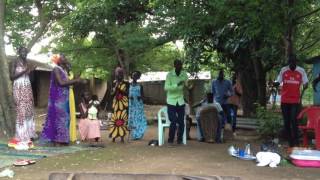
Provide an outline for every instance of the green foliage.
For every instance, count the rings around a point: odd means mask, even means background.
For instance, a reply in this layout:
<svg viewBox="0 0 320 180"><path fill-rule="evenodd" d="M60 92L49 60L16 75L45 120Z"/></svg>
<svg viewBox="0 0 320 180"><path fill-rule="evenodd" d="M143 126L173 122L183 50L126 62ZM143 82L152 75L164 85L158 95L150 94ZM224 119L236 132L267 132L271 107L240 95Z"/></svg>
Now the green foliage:
<svg viewBox="0 0 320 180"><path fill-rule="evenodd" d="M173 62L175 59L182 58L181 52L171 43L169 43L162 46L158 47L157 47L149 51L142 55L141 54L141 58L139 58L139 63L135 63L132 69L137 69L143 72L154 71L167 71L171 70L173 66Z"/></svg>
<svg viewBox="0 0 320 180"><path fill-rule="evenodd" d="M142 71L163 70L167 70L171 64L172 59L180 56L180 52L170 45L161 46L166 42L159 43L150 30L145 24L149 17L148 15L151 11L152 4L147 1L143 0L126 1L122 0L108 1L110 0L97 0L91 1L79 0L74 11L60 22L58 30L56 32L56 39L53 41L58 45L55 47L50 47L53 51L63 52L73 59L78 69L92 68L93 76L105 77L109 77L115 66L120 64L125 66L126 70L138 69ZM104 71L96 71L99 69L104 69ZM63 30L64 34L60 33Z"/></svg>
<svg viewBox="0 0 320 180"><path fill-rule="evenodd" d="M30 46L30 49L35 43L51 34L47 33L51 29L51 25L55 23L63 17L67 15L71 9L69 8L73 6L74 0L7 0L6 3L6 34L9 38L9 42L16 48L20 46Z"/></svg>
<svg viewBox="0 0 320 180"><path fill-rule="evenodd" d="M271 110L269 110L265 107L264 107L257 104L256 113L256 117L258 120L259 126L258 131L261 136L265 138L271 137L272 138L276 137L279 133L283 125L282 117L281 114L278 113Z"/></svg>

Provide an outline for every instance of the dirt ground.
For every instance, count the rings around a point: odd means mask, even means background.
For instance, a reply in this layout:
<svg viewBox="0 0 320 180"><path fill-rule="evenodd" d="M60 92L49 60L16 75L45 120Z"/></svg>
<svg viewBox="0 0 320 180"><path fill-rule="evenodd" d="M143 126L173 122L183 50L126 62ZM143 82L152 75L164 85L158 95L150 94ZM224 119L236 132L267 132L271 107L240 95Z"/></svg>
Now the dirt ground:
<svg viewBox="0 0 320 180"><path fill-rule="evenodd" d="M10 167L15 173L14 179L19 180L43 180L48 179L49 174L53 172L86 172L109 173L132 173L136 174L145 173L175 174L188 175L212 175L237 176L243 179L255 180L272 179L296 179L294 180L303 179L320 179L320 173L319 169L305 168L298 168L292 165L281 166L277 168L261 167L256 167L255 162L251 161L244 161L231 157L227 154L227 150L230 145L235 145L242 147L247 143L251 143L253 150L257 150L259 145L259 141L248 138L237 138L237 140L231 140L223 144L217 144L201 143L194 140L188 141L186 146L181 146L169 147L165 145L161 147L156 147L148 146L148 142L152 139L156 139L157 135L157 129L156 125L150 125L143 140L127 142L123 144L119 142L113 143L107 137L107 131L102 131L103 136L102 140L106 147L94 150L82 151L72 154L67 154L38 160L36 164L24 167ZM195 128L191 128L191 137L195 138ZM241 137L241 133L238 137Z"/></svg>

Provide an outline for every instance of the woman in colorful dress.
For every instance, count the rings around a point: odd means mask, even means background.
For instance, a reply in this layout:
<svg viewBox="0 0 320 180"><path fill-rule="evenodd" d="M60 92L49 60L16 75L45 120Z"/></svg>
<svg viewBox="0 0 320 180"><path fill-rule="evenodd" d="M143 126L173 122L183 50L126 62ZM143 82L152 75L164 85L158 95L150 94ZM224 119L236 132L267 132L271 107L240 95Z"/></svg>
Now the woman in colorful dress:
<svg viewBox="0 0 320 180"><path fill-rule="evenodd" d="M128 112L128 95L129 83L125 81L124 80L124 71L122 68L118 67L115 71L115 75L116 79L113 84L112 92L111 93L113 97L113 101L112 108L113 112L111 120L109 137L112 138L112 141L115 142L116 138L120 137L122 143L123 141L124 143L124 138L127 134L128 130L127 128Z"/></svg>
<svg viewBox="0 0 320 180"><path fill-rule="evenodd" d="M34 112L34 105L32 89L31 84L29 77L30 72L32 72L36 66L28 65L27 60L28 49L24 47L20 47L18 50L19 58L11 63L10 72L10 78L13 82L13 93L14 101L16 105L16 126L15 141L20 142L25 142L30 143L30 140L36 137L35 129Z"/></svg>
<svg viewBox="0 0 320 180"><path fill-rule="evenodd" d="M70 142L69 127L70 120L69 105L69 86L77 83L84 82L79 78L74 79L69 81L67 72L68 62L64 55L56 55L51 59L56 65L53 70L51 74L50 86L49 95L48 110L45 124L42 131L41 140L45 142L51 142L57 145L66 145Z"/></svg>
<svg viewBox="0 0 320 180"><path fill-rule="evenodd" d="M129 92L129 110L128 127L130 131L131 138L134 140L138 140L142 138L143 138L145 132L147 127L147 123L144 111L143 96L143 86L139 85L137 81L141 76L141 72L137 71L136 71L134 72L133 72L131 77L133 81L130 85Z"/></svg>

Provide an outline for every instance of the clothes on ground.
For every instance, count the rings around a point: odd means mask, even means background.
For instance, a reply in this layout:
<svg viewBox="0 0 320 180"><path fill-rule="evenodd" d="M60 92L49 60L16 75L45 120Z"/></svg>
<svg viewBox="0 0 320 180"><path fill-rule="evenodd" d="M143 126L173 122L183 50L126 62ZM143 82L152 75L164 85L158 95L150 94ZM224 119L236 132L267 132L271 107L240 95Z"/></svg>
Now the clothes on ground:
<svg viewBox="0 0 320 180"><path fill-rule="evenodd" d="M129 110L128 127L130 130L131 138L134 139L142 139L147 128L147 123L144 111L144 105L142 99L140 99L138 97L142 98L141 97L141 85L137 84L133 85L131 83L129 90L129 98L130 96L129 105Z"/></svg>
<svg viewBox="0 0 320 180"><path fill-rule="evenodd" d="M256 155L256 159L258 163L257 166L268 166L273 168L278 167L276 166L280 163L281 159L280 155L276 154L278 153L268 152L258 152Z"/></svg>
<svg viewBox="0 0 320 180"><path fill-rule="evenodd" d="M128 97L129 83L124 81L122 81L117 85L113 100L112 108L113 112L111 120L110 129L110 133L109 137L113 138L117 138L119 137L123 139L127 134L128 132L127 126L128 116ZM115 81L113 87L114 87L116 83Z"/></svg>
<svg viewBox="0 0 320 180"><path fill-rule="evenodd" d="M32 138L36 137L35 131L34 110L34 105L32 89L30 80L28 75L26 74L25 74L14 80L13 85L13 93L14 101L16 105L16 131L15 136L19 141L23 141L27 142ZM25 68L22 64L17 64L15 71L15 73L19 73L25 70L26 66Z"/></svg>
<svg viewBox="0 0 320 180"><path fill-rule="evenodd" d="M65 143L69 143L70 138L69 133L70 114L69 110L69 87L65 87L59 86L54 73L54 69L51 74L50 87L48 107L48 110L46 119L42 133L41 138L42 141L52 142ZM54 67L59 71L61 79L67 82L68 78L66 71L59 66Z"/></svg>

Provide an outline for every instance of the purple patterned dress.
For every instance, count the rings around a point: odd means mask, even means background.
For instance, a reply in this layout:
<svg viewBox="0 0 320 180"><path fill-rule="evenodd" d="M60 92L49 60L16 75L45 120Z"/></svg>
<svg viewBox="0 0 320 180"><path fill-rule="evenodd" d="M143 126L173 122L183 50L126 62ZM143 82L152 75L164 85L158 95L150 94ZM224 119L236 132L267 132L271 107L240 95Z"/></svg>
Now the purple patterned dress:
<svg viewBox="0 0 320 180"><path fill-rule="evenodd" d="M58 85L55 78L54 71L52 71L51 76L50 86L50 90L48 106L48 110L45 124L42 132L41 139L46 142L69 143L69 123L70 119L69 110L69 86L63 87ZM57 67L60 74L61 79L65 81L69 79L68 78L67 73L59 66L55 66L55 70Z"/></svg>

